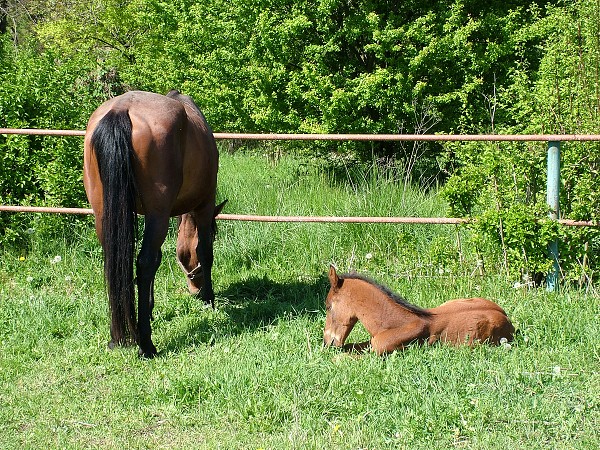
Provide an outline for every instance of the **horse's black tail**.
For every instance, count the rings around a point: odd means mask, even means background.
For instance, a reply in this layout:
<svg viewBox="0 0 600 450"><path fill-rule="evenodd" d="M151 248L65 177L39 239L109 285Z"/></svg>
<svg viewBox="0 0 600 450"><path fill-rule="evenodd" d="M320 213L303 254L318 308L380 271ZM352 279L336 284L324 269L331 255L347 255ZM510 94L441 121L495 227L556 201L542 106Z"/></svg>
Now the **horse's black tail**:
<svg viewBox="0 0 600 450"><path fill-rule="evenodd" d="M102 243L104 254L104 272L108 292L111 317L111 336L113 345L125 345L137 340L135 305L134 273L133 268L136 238L136 193L132 162L133 161L132 124L127 110L111 111L100 120L93 133L91 143L96 155L103 192Z"/></svg>

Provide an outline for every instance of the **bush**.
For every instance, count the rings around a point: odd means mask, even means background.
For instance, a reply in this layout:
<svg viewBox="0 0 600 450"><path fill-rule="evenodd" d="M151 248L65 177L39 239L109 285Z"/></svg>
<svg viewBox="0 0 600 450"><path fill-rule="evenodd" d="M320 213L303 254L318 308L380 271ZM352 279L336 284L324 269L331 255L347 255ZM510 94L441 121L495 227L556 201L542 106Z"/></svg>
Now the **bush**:
<svg viewBox="0 0 600 450"><path fill-rule="evenodd" d="M9 128L84 129L89 115L101 101L103 92L97 90L96 74L78 59L63 59L50 51L41 52L21 46L18 50L2 35L0 42L3 69L0 73L0 123ZM0 135L0 204L79 207L87 204L81 181L82 173L82 139L77 137L52 137L17 135ZM28 242L26 231L34 226L38 229L51 229L64 223L60 218L37 218L29 215L1 214L0 219L0 241L4 244L24 244ZM43 226L46 219L52 224L47 227Z"/></svg>

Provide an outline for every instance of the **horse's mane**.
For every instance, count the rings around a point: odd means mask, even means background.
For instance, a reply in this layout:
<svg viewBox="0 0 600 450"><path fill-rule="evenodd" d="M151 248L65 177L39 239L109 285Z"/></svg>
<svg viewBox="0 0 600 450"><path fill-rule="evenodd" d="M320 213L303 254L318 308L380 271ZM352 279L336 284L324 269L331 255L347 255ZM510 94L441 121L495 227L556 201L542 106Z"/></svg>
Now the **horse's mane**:
<svg viewBox="0 0 600 450"><path fill-rule="evenodd" d="M340 279L352 279L364 281L381 291L386 296L402 307L419 316L426 317L433 315L426 310L410 303L405 299L386 286L383 285L364 275L354 272L352 272L340 275Z"/></svg>

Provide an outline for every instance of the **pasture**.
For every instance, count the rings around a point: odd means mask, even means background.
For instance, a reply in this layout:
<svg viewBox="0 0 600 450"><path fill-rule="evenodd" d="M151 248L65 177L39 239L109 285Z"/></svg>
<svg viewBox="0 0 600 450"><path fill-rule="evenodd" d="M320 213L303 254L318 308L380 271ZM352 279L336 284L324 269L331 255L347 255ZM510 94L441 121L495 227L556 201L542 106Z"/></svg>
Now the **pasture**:
<svg viewBox="0 0 600 450"><path fill-rule="evenodd" d="M64 237L47 242L31 229L29 249L0 249L0 443L2 448L194 448L254 449L391 448L430 449L465 448L594 449L600 440L600 301L597 293L565 288L557 293L519 289L487 260L485 276L479 276L467 232L448 225L267 224L219 221L213 276L217 308L213 311L188 295L183 275L176 263L174 227L163 247L164 259L157 275L153 330L159 356L152 360L138 359L136 347L108 351L109 314L102 276L102 255L90 220L64 230ZM322 346L328 266L332 261L343 271L355 269L378 280L419 306L431 307L455 297L483 296L494 300L505 309L519 333L511 346L466 348L413 346L389 356L351 355ZM434 191L426 193L403 189L392 175L376 170L359 172L343 182L311 162L283 157L276 165L261 156L221 154L218 200L230 199L224 212L256 214L445 216L445 206ZM348 342L365 340L365 330L357 325Z"/></svg>

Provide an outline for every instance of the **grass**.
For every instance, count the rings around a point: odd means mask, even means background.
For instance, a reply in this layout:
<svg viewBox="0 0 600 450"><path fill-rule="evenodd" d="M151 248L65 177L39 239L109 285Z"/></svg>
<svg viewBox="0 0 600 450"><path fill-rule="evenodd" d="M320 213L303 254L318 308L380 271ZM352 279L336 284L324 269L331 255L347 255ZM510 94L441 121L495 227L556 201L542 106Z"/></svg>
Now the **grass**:
<svg viewBox="0 0 600 450"><path fill-rule="evenodd" d="M165 242L165 257L157 278L154 338L161 355L152 361L138 360L136 348L108 351L108 316L101 271L101 253L90 225L70 230L67 237L46 241L33 233L29 249L1 249L0 290L0 444L1 448L213 448L236 449L327 448L494 449L498 448L557 449L595 449L600 439L600 361L597 340L600 331L599 296L566 288L558 293L512 289L513 280L494 274L471 276L475 260L463 238L463 264L457 264L456 228L437 226L273 224L221 222L215 253L214 281L218 308L212 312L186 294L185 284L174 259L174 233ZM323 302L327 290L326 271L332 261L342 270L357 269L383 282L420 306L433 306L453 297L480 295L495 299L506 309L520 332L511 348L481 346L474 349L416 346L382 359L370 354L356 356L322 348ZM274 165L259 157L222 155L219 197L231 199L226 212L263 214L444 215L444 204L432 193L404 192L382 174L365 173L364 181L350 187L334 182L316 167L287 158ZM358 326L349 339L363 340L366 331Z"/></svg>

